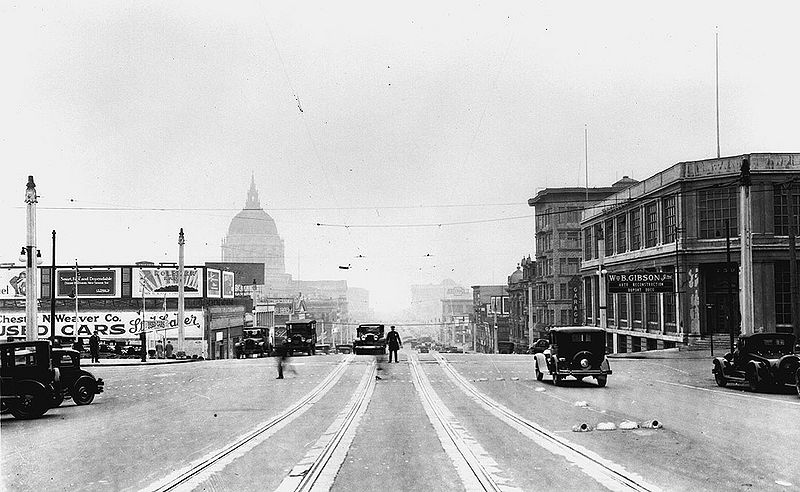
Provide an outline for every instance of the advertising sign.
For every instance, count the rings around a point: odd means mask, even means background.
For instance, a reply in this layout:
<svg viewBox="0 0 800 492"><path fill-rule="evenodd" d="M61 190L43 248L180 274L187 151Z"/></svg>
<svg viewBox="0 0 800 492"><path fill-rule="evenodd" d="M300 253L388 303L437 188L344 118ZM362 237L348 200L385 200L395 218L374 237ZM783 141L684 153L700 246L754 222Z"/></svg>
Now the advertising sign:
<svg viewBox="0 0 800 492"><path fill-rule="evenodd" d="M132 268L132 297L154 297L161 298L165 297L178 298L178 267L148 267L140 268ZM195 298L202 297L202 268L194 267L184 267L184 296Z"/></svg>
<svg viewBox="0 0 800 492"><path fill-rule="evenodd" d="M219 270L207 268L206 271L206 296L210 298L219 298L221 295L221 273Z"/></svg>
<svg viewBox="0 0 800 492"><path fill-rule="evenodd" d="M55 336L72 337L90 337L96 329L101 339L116 339L121 340L138 338L143 329L147 332L156 332L169 338L178 338L177 312L160 312L146 313L143 321L142 315L134 311L88 311L78 313L77 322L74 313L55 313ZM0 338L25 336L26 315L24 311L0 314ZM184 334L186 338L202 338L204 331L204 316L201 310L184 312ZM38 335L39 339L50 337L51 314L39 312Z"/></svg>
<svg viewBox="0 0 800 492"><path fill-rule="evenodd" d="M609 293L637 293L654 292L673 293L675 285L675 277L674 272L644 272L640 273L611 273L607 274L608 286Z"/></svg>
<svg viewBox="0 0 800 492"><path fill-rule="evenodd" d="M78 268L78 282L77 289L78 297L88 298L103 297L120 297L120 287L121 277L119 269L101 268L102 269ZM60 298L73 297L75 290L75 269L63 268L56 269L56 297Z"/></svg>
<svg viewBox="0 0 800 492"><path fill-rule="evenodd" d="M222 271L222 298L234 298L235 275L234 272Z"/></svg>
<svg viewBox="0 0 800 492"><path fill-rule="evenodd" d="M0 268L0 299L25 299L26 295L26 268L22 267L11 267L9 268Z"/></svg>

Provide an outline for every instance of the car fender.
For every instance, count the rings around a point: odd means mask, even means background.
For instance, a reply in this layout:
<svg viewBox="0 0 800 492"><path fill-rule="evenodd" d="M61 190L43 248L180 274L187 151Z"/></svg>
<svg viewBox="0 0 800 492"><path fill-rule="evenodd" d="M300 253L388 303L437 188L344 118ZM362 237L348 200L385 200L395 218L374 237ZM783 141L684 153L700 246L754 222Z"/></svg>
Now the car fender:
<svg viewBox="0 0 800 492"><path fill-rule="evenodd" d="M730 368L730 362L722 357L717 357L713 359L713 366L712 373L716 373L720 370L723 375L727 372L726 370Z"/></svg>
<svg viewBox="0 0 800 492"><path fill-rule="evenodd" d="M751 361L748 365L748 367L752 367L755 373L759 384L765 384L769 383L771 379L769 370L768 365L761 361Z"/></svg>
<svg viewBox="0 0 800 492"><path fill-rule="evenodd" d="M603 360L600 365L600 370L604 372L610 372L610 364L608 360L608 358L604 357Z"/></svg>
<svg viewBox="0 0 800 492"><path fill-rule="evenodd" d="M533 354L539 369L542 374L549 375L550 371L545 357L542 353Z"/></svg>

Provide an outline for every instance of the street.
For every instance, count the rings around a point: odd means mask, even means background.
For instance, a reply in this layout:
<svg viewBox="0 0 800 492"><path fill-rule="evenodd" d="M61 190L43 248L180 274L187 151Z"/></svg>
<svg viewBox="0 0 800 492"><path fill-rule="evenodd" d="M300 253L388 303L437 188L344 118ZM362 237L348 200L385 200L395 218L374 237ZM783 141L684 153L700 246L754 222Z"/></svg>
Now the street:
<svg viewBox="0 0 800 492"><path fill-rule="evenodd" d="M22 421L5 414L2 419L2 481L4 490L366 490L543 490L790 490L800 486L798 459L800 400L794 392L752 393L741 387L718 388L713 381L710 358L612 358L608 386L600 389L591 377L582 382L570 379L557 388L547 378L536 382L531 355L440 354L401 350L400 363L390 364L367 355L323 355L294 357L286 369L286 380L276 380L275 358L224 360L162 365L88 368L94 375L105 379L106 389L90 406L76 407L70 400L38 420ZM626 421L656 425L651 428L597 430L612 422L616 428Z"/></svg>

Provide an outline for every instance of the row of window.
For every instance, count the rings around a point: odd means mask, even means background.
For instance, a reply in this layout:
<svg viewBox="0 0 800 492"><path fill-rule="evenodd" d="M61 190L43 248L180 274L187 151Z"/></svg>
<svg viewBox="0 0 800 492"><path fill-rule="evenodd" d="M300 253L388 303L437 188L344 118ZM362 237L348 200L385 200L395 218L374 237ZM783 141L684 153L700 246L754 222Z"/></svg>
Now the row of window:
<svg viewBox="0 0 800 492"><path fill-rule="evenodd" d="M558 283L558 291L559 297L555 297L556 292L555 288L555 284L548 283L546 284L538 284L534 292L534 301L561 300L567 300L571 299L571 295L569 287L567 283Z"/></svg>
<svg viewBox="0 0 800 492"><path fill-rule="evenodd" d="M537 230L543 230L551 225L566 224L578 224L581 219L582 208L571 206L560 206L558 207L546 207L541 213L537 213L536 222Z"/></svg>

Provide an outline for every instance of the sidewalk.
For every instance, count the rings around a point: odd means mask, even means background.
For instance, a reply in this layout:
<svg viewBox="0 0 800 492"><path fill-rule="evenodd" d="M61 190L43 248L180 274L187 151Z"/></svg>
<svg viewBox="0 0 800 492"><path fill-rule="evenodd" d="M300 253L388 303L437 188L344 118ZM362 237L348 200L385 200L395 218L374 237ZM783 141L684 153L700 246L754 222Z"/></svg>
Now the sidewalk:
<svg viewBox="0 0 800 492"><path fill-rule="evenodd" d="M160 365L185 363L201 361L205 359L152 359L148 358L146 362L142 362L140 358L118 358L108 359L100 358L100 362L85 362L86 359L81 358L81 367L98 367L105 366L109 367L118 366L137 366Z"/></svg>
<svg viewBox="0 0 800 492"><path fill-rule="evenodd" d="M633 352L613 354L608 354L607 357L611 359L705 359L710 361L715 356L721 356L725 354L727 350L714 350L714 356L711 355L711 351L706 349L700 350L688 350L684 348L673 348L669 349L655 350L637 352Z"/></svg>

